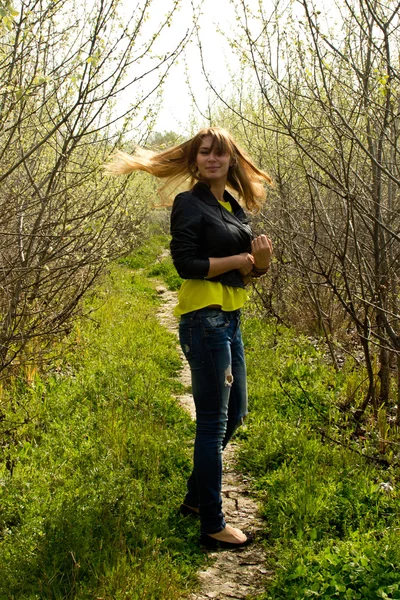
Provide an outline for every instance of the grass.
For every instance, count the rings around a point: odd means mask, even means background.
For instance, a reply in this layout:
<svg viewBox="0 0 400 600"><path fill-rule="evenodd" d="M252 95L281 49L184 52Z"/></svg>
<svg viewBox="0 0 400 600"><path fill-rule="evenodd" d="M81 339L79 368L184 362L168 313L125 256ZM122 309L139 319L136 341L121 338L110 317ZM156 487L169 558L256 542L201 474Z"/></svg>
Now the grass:
<svg viewBox="0 0 400 600"><path fill-rule="evenodd" d="M0 412L0 424L9 437L2 436L0 474L0 600L75 599L177 600L195 585L195 573L205 559L197 544L198 526L176 515L191 463L191 443L194 426L172 397L183 388L176 377L180 365L174 338L159 326L155 314L159 300L149 277L163 278L173 290L180 284L169 257L162 252L169 245L167 236L153 236L138 252L115 265L88 302L92 318L76 324L63 358L55 360L52 374L42 379L32 368L28 376L14 381L13 387L2 391L2 408L7 395L13 399L9 413ZM249 474L265 520L264 542L269 568L276 569L259 600L301 600L307 598L353 600L400 599L400 531L398 431L385 428L385 435L395 443L385 446L386 465L380 464L379 423L366 422L361 436L351 435L341 406L358 391L361 397L363 374L349 365L336 374L313 344L290 330L254 317L250 308L243 329L247 357L250 410L246 428L239 431L240 467Z"/></svg>
<svg viewBox="0 0 400 600"><path fill-rule="evenodd" d="M170 290L176 291L181 287L182 280L178 275L173 265L171 257L167 252L164 256L162 250L167 250L169 246L169 237L163 234L159 234L151 237L135 254L122 259L121 263L126 265L133 269L140 268L145 276L163 279Z"/></svg>
<svg viewBox="0 0 400 600"><path fill-rule="evenodd" d="M395 467L382 467L374 460L379 454L366 459L364 454L372 454L373 441L361 441L343 436L343 419L337 407L346 393L348 376L345 370L337 374L326 363L323 356L304 338L299 338L293 331L249 317L245 322L244 331L248 365L250 412L247 431L242 434L240 463L253 477L254 492L258 495L265 524L265 547L272 565L276 570L276 576L261 599L299 600L305 598L326 598L357 599L400 598L400 549L398 538L400 528L399 477Z"/></svg>
<svg viewBox="0 0 400 600"><path fill-rule="evenodd" d="M152 287L145 278L122 265L116 265L91 299L92 319L77 324L71 336L69 353L55 365L53 375L42 379L36 375L29 384L17 380L11 393L18 393L18 405L35 417L18 429L18 438L7 449L7 458L0 467L0 600L32 600L37 598L74 599L175 599L192 586L197 567L205 559L197 544L198 530L189 520L178 517L177 512L190 468L190 442L193 436L193 424L171 396L181 388L176 378L180 363L173 336L160 327L155 316L158 301Z"/></svg>
<svg viewBox="0 0 400 600"><path fill-rule="evenodd" d="M247 428L240 433L240 466L253 477L253 492L258 496L265 521L265 547L271 564L276 570L276 575L260 599L299 600L305 598L333 598L374 600L378 598L400 599L400 548L397 537L400 530L399 476L395 465L399 462L397 445L389 446L384 457L379 454L379 424L372 421L365 425L362 436L351 436L347 421L348 415L339 409L351 396L353 403L357 392L362 399L364 373L349 363L338 374L328 364L325 358L307 338L297 336L293 331L253 317L251 304L243 330L248 367L250 412ZM147 274L167 278L173 268L169 258L147 268ZM399 442L398 431L391 432L392 440ZM381 466L382 458L386 459L394 466ZM177 282L170 284L173 289Z"/></svg>

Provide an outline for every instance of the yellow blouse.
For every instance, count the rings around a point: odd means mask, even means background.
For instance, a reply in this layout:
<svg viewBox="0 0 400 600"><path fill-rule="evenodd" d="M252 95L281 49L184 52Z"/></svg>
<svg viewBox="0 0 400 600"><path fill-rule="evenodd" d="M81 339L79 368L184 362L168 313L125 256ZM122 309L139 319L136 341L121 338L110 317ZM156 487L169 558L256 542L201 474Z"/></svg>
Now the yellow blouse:
<svg viewBox="0 0 400 600"><path fill-rule="evenodd" d="M248 298L247 291L243 288L234 287L205 279L186 279L183 283L178 294L178 304L174 310L174 314L177 316L211 305L220 305L223 311L231 311L236 310L242 307ZM230 202L221 202L219 203L232 213Z"/></svg>

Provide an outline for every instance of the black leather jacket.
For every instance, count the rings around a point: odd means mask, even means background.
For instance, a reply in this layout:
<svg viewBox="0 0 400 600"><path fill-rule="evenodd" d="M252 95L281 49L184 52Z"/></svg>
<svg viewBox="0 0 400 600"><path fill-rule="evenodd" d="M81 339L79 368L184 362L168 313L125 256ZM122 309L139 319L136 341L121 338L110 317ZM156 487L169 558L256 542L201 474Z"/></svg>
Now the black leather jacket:
<svg viewBox="0 0 400 600"><path fill-rule="evenodd" d="M224 257L246 252L250 252L252 235L248 220L243 210L236 200L225 190L224 195L224 201L230 201L233 210L232 214L220 204L205 183L199 182L189 191L177 195L174 201L171 214L171 232L172 238L170 246L173 262L180 276L185 279L205 279L209 270L209 257ZM210 281L219 281L224 284L236 287L244 287L242 276L236 269L210 279Z"/></svg>

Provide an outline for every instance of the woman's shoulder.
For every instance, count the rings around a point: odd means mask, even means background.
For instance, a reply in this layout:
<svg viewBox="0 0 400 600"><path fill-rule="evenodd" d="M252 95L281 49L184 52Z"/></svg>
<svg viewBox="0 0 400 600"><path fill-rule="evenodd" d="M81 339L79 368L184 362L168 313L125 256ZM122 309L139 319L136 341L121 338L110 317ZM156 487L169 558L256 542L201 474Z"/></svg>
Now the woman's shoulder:
<svg viewBox="0 0 400 600"><path fill-rule="evenodd" d="M191 200L196 197L195 196L192 192L192 190L189 190L178 193L175 197L174 202L181 200Z"/></svg>
<svg viewBox="0 0 400 600"><path fill-rule="evenodd" d="M196 195L192 193L192 190L188 190L180 193L175 198L172 206L171 219L172 223L182 222L189 223L198 223L202 221L204 217L204 209L203 204Z"/></svg>
<svg viewBox="0 0 400 600"><path fill-rule="evenodd" d="M182 192L177 195L175 199L178 198L184 198L189 200L200 199L208 198L211 194L209 186L205 182L199 181L190 189Z"/></svg>
<svg viewBox="0 0 400 600"><path fill-rule="evenodd" d="M191 189L186 191L181 192L175 197L174 201L174 205L181 204L185 205L186 204L190 203L198 205L200 205L199 201L200 199L198 194L194 188Z"/></svg>

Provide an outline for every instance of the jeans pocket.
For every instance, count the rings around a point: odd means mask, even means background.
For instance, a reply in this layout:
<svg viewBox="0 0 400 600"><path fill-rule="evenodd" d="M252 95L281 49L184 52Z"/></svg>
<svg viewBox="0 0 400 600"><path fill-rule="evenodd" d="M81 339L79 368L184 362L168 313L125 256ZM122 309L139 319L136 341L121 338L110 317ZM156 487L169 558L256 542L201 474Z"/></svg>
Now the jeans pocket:
<svg viewBox="0 0 400 600"><path fill-rule="evenodd" d="M229 321L225 315L221 312L218 313L220 314L209 316L204 317L204 325L206 329L222 329L226 328L229 324Z"/></svg>

